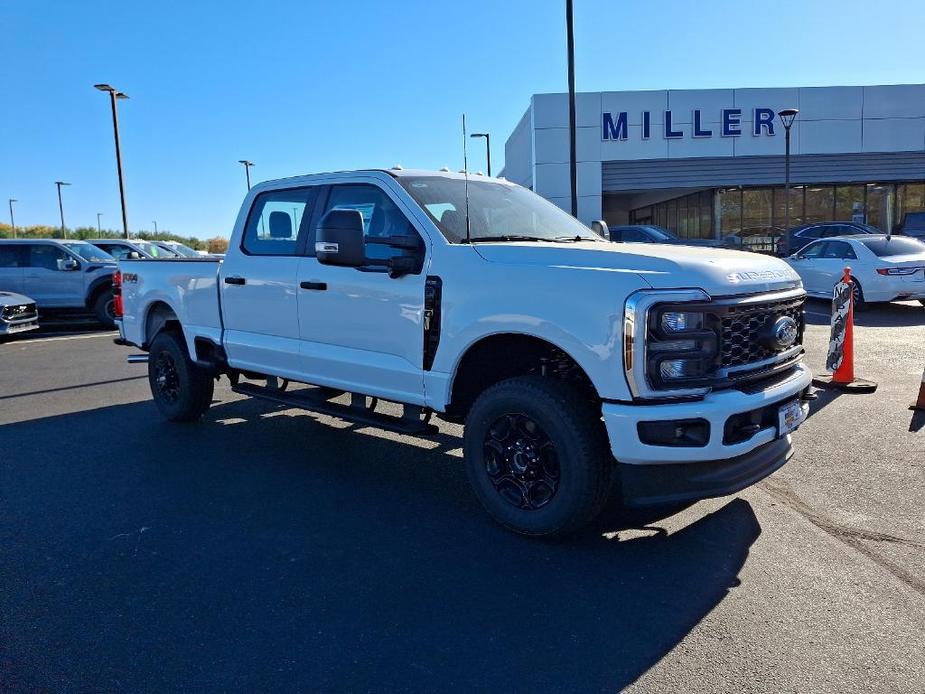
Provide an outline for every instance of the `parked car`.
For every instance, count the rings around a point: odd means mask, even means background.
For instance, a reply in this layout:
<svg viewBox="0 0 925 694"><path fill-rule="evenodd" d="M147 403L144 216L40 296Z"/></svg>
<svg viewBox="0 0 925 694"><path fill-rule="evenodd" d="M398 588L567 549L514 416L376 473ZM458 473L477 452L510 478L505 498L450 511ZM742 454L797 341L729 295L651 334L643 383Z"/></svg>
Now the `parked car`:
<svg viewBox="0 0 925 694"><path fill-rule="evenodd" d="M105 251L119 261L136 255L132 259L146 258L151 259L161 259L169 257L175 258L179 256L176 252L162 248L156 244L144 240L106 239L91 239L87 242Z"/></svg>
<svg viewBox="0 0 925 694"><path fill-rule="evenodd" d="M621 243L654 243L711 247L730 247L735 244L726 240L706 239L682 239L672 232L657 225L647 224L639 225L620 225L609 228L609 236L611 241Z"/></svg>
<svg viewBox="0 0 925 694"><path fill-rule="evenodd" d="M798 252L804 247L816 239L862 234L882 234L881 230L863 223L834 221L807 224L792 228L788 235L784 235L778 240L777 251L778 256L792 255Z"/></svg>
<svg viewBox="0 0 925 694"><path fill-rule="evenodd" d="M5 291L0 291L0 340L11 335L36 329L39 327L38 320L38 314L35 302L30 298L16 293Z"/></svg>
<svg viewBox="0 0 925 694"><path fill-rule="evenodd" d="M881 234L863 234L813 242L785 260L801 277L806 292L811 296L830 299L835 285L842 277L845 266L850 266L853 280L855 305L860 306L866 303L916 299L925 304L925 243L919 240L897 235L891 237Z"/></svg>
<svg viewBox="0 0 925 694"><path fill-rule="evenodd" d="M99 248L82 241L45 239L2 239L0 243L0 290L24 294L33 298L40 311L51 310L62 311L91 310L100 322L110 327L114 326L114 310L112 296L112 277L116 267L115 258Z"/></svg>
<svg viewBox="0 0 925 694"><path fill-rule="evenodd" d="M898 233L915 238L925 238L925 211L910 212L905 214L901 223L898 228Z"/></svg>
<svg viewBox="0 0 925 694"><path fill-rule="evenodd" d="M667 504L732 493L774 472L792 456L790 432L805 419L811 373L802 362L803 292L798 275L782 260L756 254L673 245L609 243L550 202L511 182L449 173L403 170L338 172L260 183L246 195L224 260L122 261L118 275L120 342L147 350L149 382L156 407L168 421L196 421L209 408L216 376L226 374L238 393L417 436L435 434L430 415L464 425L464 462L476 496L491 515L506 527L534 537L575 531L597 515L614 489L630 504ZM379 399L403 405L400 418L376 410ZM348 405L326 399L344 391L352 394ZM321 387L290 387L291 382Z"/></svg>

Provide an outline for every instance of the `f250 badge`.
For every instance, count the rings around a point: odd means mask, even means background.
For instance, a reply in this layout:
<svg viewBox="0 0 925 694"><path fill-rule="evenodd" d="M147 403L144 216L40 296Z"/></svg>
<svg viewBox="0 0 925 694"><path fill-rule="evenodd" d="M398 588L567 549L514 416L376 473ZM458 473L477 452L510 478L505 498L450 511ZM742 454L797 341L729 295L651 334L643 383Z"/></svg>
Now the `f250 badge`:
<svg viewBox="0 0 925 694"><path fill-rule="evenodd" d="M793 279L792 273L784 270L763 270L761 271L754 271L736 272L727 274L727 279L732 283L779 279L786 280Z"/></svg>

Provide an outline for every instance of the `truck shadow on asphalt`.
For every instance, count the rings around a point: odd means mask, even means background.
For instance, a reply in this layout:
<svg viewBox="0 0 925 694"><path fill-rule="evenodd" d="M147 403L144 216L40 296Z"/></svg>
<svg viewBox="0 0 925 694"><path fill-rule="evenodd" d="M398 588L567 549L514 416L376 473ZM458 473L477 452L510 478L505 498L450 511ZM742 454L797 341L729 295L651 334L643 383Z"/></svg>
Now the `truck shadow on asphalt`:
<svg viewBox="0 0 925 694"><path fill-rule="evenodd" d="M738 576L761 529L749 502L737 498L670 535L656 525L666 512L624 515L612 508L585 534L556 542L522 539L494 525L471 495L460 459L445 452L461 445L459 437L446 433L433 450L381 437L356 435L252 400L215 405L200 425L171 425L161 421L149 401L0 426L5 451L0 488L3 622L0 638L7 645L0 672L7 689L373 690L614 691L629 685L670 651L733 590L740 590Z"/></svg>

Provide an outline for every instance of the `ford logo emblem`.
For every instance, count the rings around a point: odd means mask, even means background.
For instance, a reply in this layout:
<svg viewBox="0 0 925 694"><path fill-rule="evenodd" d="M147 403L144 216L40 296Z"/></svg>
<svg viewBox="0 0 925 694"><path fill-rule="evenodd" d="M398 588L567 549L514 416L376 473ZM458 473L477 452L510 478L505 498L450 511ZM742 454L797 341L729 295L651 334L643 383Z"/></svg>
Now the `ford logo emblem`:
<svg viewBox="0 0 925 694"><path fill-rule="evenodd" d="M771 345L778 350L784 350L794 345L796 341L798 333L798 326L796 321L792 317L784 316L777 319L774 323L770 332Z"/></svg>

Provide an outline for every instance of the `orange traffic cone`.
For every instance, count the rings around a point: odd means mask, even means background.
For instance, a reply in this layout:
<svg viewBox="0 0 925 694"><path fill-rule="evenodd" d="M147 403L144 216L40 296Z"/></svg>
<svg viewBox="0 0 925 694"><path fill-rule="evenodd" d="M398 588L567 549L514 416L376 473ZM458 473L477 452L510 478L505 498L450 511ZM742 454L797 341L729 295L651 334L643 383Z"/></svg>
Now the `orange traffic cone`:
<svg viewBox="0 0 925 694"><path fill-rule="evenodd" d="M918 396L916 402L910 405L910 410L921 411L925 411L925 372L923 375L919 390Z"/></svg>
<svg viewBox="0 0 925 694"><path fill-rule="evenodd" d="M831 375L826 374L818 376L813 379L814 383L822 387L833 387L846 391L858 393L870 393L876 391L877 383L863 379L856 378L854 373L853 334L854 296L850 267L845 267L843 277L840 283L836 285L834 292L832 328L832 345L837 345L837 338L843 329L844 337L841 347L842 357L840 362ZM839 321L841 311L844 311L845 302L839 303L838 299L840 293L847 296L847 313L844 318L843 327Z"/></svg>

